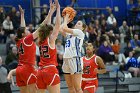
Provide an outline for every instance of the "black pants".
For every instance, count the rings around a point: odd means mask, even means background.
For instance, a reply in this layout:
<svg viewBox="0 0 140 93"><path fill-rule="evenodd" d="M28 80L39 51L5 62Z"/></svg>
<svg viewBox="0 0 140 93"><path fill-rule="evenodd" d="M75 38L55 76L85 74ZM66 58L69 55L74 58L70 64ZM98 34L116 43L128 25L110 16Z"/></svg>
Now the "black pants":
<svg viewBox="0 0 140 93"><path fill-rule="evenodd" d="M6 82L8 83L0 83L0 93L12 93L10 85L10 83Z"/></svg>

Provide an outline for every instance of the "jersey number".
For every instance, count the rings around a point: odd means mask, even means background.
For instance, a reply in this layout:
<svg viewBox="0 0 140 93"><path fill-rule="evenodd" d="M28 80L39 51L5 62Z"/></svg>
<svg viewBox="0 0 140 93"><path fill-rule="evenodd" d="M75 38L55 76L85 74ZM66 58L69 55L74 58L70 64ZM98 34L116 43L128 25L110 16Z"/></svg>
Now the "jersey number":
<svg viewBox="0 0 140 93"><path fill-rule="evenodd" d="M66 47L70 47L70 40L67 40L66 43L65 47L66 45Z"/></svg>
<svg viewBox="0 0 140 93"><path fill-rule="evenodd" d="M45 58L50 58L50 55L48 54L49 50L48 46L41 46L39 47L40 53L40 55Z"/></svg>
<svg viewBox="0 0 140 93"><path fill-rule="evenodd" d="M19 49L19 54L20 52L23 56L24 53L24 50L23 45L21 42Z"/></svg>
<svg viewBox="0 0 140 93"><path fill-rule="evenodd" d="M90 74L90 66L86 66L85 68L84 66L83 73L86 74Z"/></svg>

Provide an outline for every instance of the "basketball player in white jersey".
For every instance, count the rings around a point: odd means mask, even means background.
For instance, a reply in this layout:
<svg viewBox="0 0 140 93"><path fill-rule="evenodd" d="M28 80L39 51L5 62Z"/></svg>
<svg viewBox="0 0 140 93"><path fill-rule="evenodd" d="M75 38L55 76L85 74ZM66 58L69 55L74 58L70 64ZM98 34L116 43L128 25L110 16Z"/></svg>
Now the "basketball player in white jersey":
<svg viewBox="0 0 140 93"><path fill-rule="evenodd" d="M82 72L83 68L83 63L81 57L82 57L81 52L82 44L83 46L83 41L85 36L84 31L86 27L86 26L82 21L78 21L74 27L74 29L68 28L68 26L67 25L70 19L69 18L69 14L66 14L65 18L64 16L64 21L62 29L66 36L66 40L64 56L63 55L64 60L62 68L64 73L65 79L68 86L69 92L70 93L83 93L81 87Z"/></svg>

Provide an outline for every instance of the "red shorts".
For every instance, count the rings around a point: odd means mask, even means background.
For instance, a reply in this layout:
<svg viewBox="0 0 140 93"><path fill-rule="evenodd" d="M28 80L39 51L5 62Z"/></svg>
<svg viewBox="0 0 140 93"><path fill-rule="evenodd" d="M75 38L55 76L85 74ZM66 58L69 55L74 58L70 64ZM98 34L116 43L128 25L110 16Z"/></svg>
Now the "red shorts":
<svg viewBox="0 0 140 93"><path fill-rule="evenodd" d="M37 80L36 75L36 71L34 67L34 66L26 64L22 65L24 64L20 65L19 64L17 68L16 69L16 78L17 86L19 86L19 87L28 85L36 83L36 78Z"/></svg>
<svg viewBox="0 0 140 93"><path fill-rule="evenodd" d="M38 69L37 78L37 85L38 89L47 89L47 86L50 86L55 85L60 83L60 79L57 68L54 66L48 66Z"/></svg>
<svg viewBox="0 0 140 93"><path fill-rule="evenodd" d="M98 87L98 80L96 79L97 80L84 81L82 79L82 89L83 91L86 90L90 93L95 93Z"/></svg>

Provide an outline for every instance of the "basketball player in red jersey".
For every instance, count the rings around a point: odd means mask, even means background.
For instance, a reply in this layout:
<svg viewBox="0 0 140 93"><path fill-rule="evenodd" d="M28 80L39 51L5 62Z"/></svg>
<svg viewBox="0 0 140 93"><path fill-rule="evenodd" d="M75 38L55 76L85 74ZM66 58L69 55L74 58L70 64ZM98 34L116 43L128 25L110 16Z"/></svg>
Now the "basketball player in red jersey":
<svg viewBox="0 0 140 93"><path fill-rule="evenodd" d="M21 14L21 28L18 29L17 34L16 41L18 49L19 57L19 63L17 68L13 70L10 71L8 76L7 78L8 80L12 79L12 75L15 74L16 74L16 79L17 85L18 85L20 89L20 93L35 93L37 92L35 87L36 79L36 72L35 67L34 69L36 59L35 56L36 50L36 46L34 42L34 38L35 40L38 36L39 32L41 29L41 27L38 28L34 33L30 34L29 34L27 30L26 32L25 26L24 13L23 9L19 6L19 7ZM50 18L52 15L54 11L54 8L50 8L50 11L48 15L42 23L44 25L49 24ZM55 7L54 3L52 6L53 7Z"/></svg>
<svg viewBox="0 0 140 93"><path fill-rule="evenodd" d="M84 93L95 93L97 89L98 85L98 83L97 74L101 74L106 73L105 65L104 64L102 59L100 58L102 57L100 57L95 54L94 55L95 49L95 47L92 43L88 42L86 48L86 55L87 56L83 57L83 66L84 66L82 78L82 89Z"/></svg>
<svg viewBox="0 0 140 93"><path fill-rule="evenodd" d="M39 34L39 42L40 54L40 58L39 67L37 75L37 81L38 93L46 93L46 89L47 89L49 93L60 93L60 76L59 78L57 67L56 69L57 63L57 53L55 45L55 41L57 38L59 31L59 30L61 23L60 6L58 0L55 0L56 10L57 10L56 13L56 19L55 26L53 27L50 25L41 25L41 28L43 29L40 29ZM52 1L49 3L52 4ZM51 20L50 21L51 23Z"/></svg>

